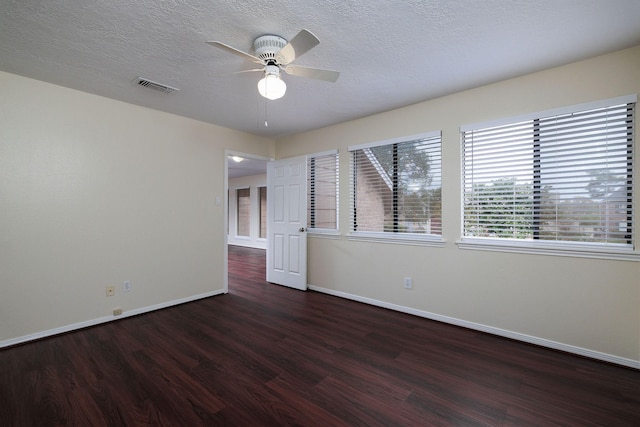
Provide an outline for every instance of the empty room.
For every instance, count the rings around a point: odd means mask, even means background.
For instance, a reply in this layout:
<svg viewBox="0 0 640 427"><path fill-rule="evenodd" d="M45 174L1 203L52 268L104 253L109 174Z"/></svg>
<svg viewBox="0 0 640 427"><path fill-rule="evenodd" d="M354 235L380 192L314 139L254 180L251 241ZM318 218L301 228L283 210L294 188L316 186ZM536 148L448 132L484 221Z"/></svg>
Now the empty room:
<svg viewBox="0 0 640 427"><path fill-rule="evenodd" d="M640 4L637 0L389 1L108 2L7 0L0 4L0 421L7 426L88 425L520 426L640 424L640 276L637 100L640 87Z"/></svg>

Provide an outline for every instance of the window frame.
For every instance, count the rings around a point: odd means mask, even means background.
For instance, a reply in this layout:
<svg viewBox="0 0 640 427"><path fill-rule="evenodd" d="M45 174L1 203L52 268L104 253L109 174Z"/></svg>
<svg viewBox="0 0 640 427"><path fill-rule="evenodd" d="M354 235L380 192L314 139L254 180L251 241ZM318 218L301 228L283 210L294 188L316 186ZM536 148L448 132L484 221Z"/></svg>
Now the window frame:
<svg viewBox="0 0 640 427"><path fill-rule="evenodd" d="M238 187L234 189L235 195L235 217L236 221L235 228L235 238L242 239L251 239L251 207L252 201L251 196L252 194L250 185L245 187ZM240 209L241 200L240 193L242 191L248 191L248 196L246 196L248 204L245 206L248 210L248 214L247 235L240 234L240 218L241 214ZM241 197L245 199L245 196Z"/></svg>
<svg viewBox="0 0 640 427"><path fill-rule="evenodd" d="M622 245L608 244L596 242L582 242L543 240L523 240L507 238L465 236L465 183L464 170L465 166L464 149L464 132L502 126L541 119L554 116L559 116L625 104L635 103L637 108L637 94L624 96L564 107L512 117L464 125L460 127L461 200L460 238L456 243L460 249L466 249L546 255L636 261L640 260L636 238L637 234L638 216L635 211L636 209L638 189L632 186L632 194L630 204L632 208L631 223L633 228L630 245ZM634 115L632 123L631 145L631 174L633 181L637 182L635 147L637 143L636 137L638 132L634 110ZM532 139L532 146L535 153L535 141ZM534 175L534 181L540 177Z"/></svg>
<svg viewBox="0 0 640 427"><path fill-rule="evenodd" d="M267 185L259 185L255 188L257 188L258 219L258 230L257 241L266 241L268 235L267 230L268 219L267 218L267 204L268 202ZM264 207L262 201L262 197L264 193ZM264 237L260 234L264 231Z"/></svg>
<svg viewBox="0 0 640 427"><path fill-rule="evenodd" d="M353 153L358 150L403 143L423 139L431 139L436 137L440 139L440 171L441 191L442 187L442 130L428 132L377 141L356 145L348 146L350 169L349 173L350 191L350 228L349 232L346 236L348 240L356 241L386 243L438 247L444 247L445 243L442 228L440 235L430 234L399 232L373 231L358 231L354 230L355 215L355 185L356 175L353 166Z"/></svg>

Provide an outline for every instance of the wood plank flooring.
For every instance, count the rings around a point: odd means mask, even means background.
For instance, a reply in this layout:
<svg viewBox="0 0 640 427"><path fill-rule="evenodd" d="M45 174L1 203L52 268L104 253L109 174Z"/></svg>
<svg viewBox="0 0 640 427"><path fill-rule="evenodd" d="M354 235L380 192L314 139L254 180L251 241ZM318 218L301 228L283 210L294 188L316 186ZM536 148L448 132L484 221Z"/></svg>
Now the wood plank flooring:
<svg viewBox="0 0 640 427"><path fill-rule="evenodd" d="M0 351L0 426L128 426L151 425L180 426L572 426L640 426L640 371L616 366L309 291L304 293L264 282L264 251L230 246L230 293L9 348Z"/></svg>

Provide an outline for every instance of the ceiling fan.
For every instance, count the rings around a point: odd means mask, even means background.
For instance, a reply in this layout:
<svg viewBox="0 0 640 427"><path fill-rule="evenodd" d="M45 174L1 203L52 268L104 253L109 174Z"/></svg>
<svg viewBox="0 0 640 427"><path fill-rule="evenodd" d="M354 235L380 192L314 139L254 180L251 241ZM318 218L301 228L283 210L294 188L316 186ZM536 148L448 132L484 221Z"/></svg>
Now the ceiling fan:
<svg viewBox="0 0 640 427"><path fill-rule="evenodd" d="M264 35L255 39L254 44L255 56L218 41L210 41L206 43L248 60L261 65L261 68L246 70L239 72L249 72L260 71L264 73L263 77L258 83L258 91L265 98L273 100L283 97L286 91L286 85L279 75L281 70L291 75L316 79L335 83L341 73L334 71L297 65L293 65L292 62L314 47L319 43L319 39L308 30L302 29L294 38L289 41L279 36L273 35Z"/></svg>

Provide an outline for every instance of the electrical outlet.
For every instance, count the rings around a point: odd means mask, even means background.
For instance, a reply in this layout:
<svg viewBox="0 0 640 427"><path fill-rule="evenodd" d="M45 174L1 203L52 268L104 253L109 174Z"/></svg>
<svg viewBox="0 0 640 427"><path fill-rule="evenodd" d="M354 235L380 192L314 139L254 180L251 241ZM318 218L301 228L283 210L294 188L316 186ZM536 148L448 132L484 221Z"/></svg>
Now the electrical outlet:
<svg viewBox="0 0 640 427"><path fill-rule="evenodd" d="M124 292L128 292L132 290L131 281L129 280L127 280L123 282L123 290Z"/></svg>
<svg viewBox="0 0 640 427"><path fill-rule="evenodd" d="M116 295L115 294L115 286L107 286L106 289L106 295L107 297Z"/></svg>
<svg viewBox="0 0 640 427"><path fill-rule="evenodd" d="M407 289L412 289L412 278L410 277L405 277L404 280L404 288Z"/></svg>
<svg viewBox="0 0 640 427"><path fill-rule="evenodd" d="M122 313L122 309L120 308L118 308L113 310L113 315L116 316L121 315Z"/></svg>

